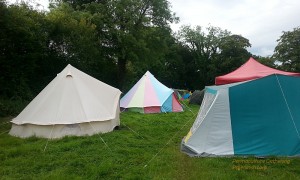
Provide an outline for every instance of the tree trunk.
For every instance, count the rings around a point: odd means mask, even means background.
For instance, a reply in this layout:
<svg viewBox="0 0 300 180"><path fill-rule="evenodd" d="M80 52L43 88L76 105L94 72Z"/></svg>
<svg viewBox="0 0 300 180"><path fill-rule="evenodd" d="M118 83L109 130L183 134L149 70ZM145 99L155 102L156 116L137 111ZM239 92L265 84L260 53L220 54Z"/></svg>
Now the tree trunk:
<svg viewBox="0 0 300 180"><path fill-rule="evenodd" d="M118 88L122 90L124 83L126 72L126 57L120 57L118 60L118 78L117 76L118 80Z"/></svg>

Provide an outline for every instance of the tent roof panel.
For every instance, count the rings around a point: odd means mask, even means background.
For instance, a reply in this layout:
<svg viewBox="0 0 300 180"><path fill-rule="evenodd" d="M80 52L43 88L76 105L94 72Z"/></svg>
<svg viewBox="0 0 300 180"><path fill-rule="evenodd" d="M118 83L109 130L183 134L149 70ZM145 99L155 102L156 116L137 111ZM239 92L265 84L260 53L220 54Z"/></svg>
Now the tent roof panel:
<svg viewBox="0 0 300 180"><path fill-rule="evenodd" d="M118 100L121 93L118 89L112 87L92 77L69 65L60 73L41 91L17 117L12 120L13 123L18 124L30 124L41 125L64 124L70 124L94 121L105 121L116 117L116 110L118 106Z"/></svg>
<svg viewBox="0 0 300 180"><path fill-rule="evenodd" d="M244 64L240 67L234 71L222 76L219 76L215 78L215 84L218 85L227 84L237 82L245 81L259 78L267 76L273 74L279 74L293 76L300 76L300 73L288 72L283 71L271 68L264 65L256 61L254 58L250 57L250 59Z"/></svg>

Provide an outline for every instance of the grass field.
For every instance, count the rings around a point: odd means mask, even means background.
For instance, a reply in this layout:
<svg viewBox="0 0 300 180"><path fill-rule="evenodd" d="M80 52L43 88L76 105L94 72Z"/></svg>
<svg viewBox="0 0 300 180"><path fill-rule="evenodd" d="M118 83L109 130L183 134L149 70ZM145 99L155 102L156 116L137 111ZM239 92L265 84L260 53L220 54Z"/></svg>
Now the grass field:
<svg viewBox="0 0 300 180"><path fill-rule="evenodd" d="M121 114L121 125L120 129L109 133L87 137L68 137L57 140L50 140L32 137L27 139L22 139L10 136L8 132L10 128L9 117L0 118L0 179L300 179L300 158L270 158L266 159L244 158L192 158L188 156L180 151L180 143L182 139L187 133L192 124L199 109L199 106L190 106L192 110L181 113L155 114L143 114L127 112ZM106 142L107 146L103 143L102 139Z"/></svg>

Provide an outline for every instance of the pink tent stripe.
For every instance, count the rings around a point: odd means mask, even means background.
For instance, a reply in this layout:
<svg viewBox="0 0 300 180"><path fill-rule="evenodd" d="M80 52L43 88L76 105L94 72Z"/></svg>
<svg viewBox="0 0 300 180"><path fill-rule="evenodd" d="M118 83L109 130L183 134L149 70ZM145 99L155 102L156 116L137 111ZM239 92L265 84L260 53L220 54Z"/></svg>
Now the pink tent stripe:
<svg viewBox="0 0 300 180"><path fill-rule="evenodd" d="M145 89L146 93L145 91L144 103L144 107L155 106L161 106L160 102L158 98L158 96L155 91L155 89L154 89L150 79L149 76L146 76L145 85Z"/></svg>
<svg viewBox="0 0 300 180"><path fill-rule="evenodd" d="M172 97L172 106L173 110L172 108L173 112L179 112L183 111L182 107L175 96L173 92Z"/></svg>

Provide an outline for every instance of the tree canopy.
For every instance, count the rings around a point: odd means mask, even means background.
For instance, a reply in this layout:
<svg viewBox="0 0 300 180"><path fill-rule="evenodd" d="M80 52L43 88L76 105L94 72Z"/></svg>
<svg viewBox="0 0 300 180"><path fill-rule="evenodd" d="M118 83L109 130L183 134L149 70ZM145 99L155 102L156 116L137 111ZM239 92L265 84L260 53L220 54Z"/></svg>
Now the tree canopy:
<svg viewBox="0 0 300 180"><path fill-rule="evenodd" d="M291 31L283 32L283 35L277 40L278 44L275 48L273 58L282 63L281 68L287 71L292 71L299 72L300 70L300 27L298 27L293 29L293 31Z"/></svg>
<svg viewBox="0 0 300 180"><path fill-rule="evenodd" d="M246 49L251 47L250 41L241 35L233 34L227 30L212 26L207 27L183 25L178 32L171 32L170 23L179 21L178 17L173 13L167 0L65 0L59 1L53 0L49 11L45 12L34 8L25 3L8 5L5 0L0 0L0 86L0 111L4 112L3 108L9 109L5 102L18 100L29 101L49 83L67 64L71 64L96 78L125 92L148 70L160 81L169 87L190 90L201 89L206 85L212 85L216 76L228 73L241 65L252 55L266 65L293 71L300 71L299 60L299 45L300 29L296 28L290 32L284 32L278 41L273 57L262 57L253 55Z"/></svg>
<svg viewBox="0 0 300 180"><path fill-rule="evenodd" d="M180 42L188 49L192 56L189 60L192 67L198 67L193 69L193 73L191 77L197 78L195 79L199 80L190 86L194 89L201 89L205 85L210 85L214 84L214 78L219 75L230 72L238 67L244 63L251 55L246 48L251 46L249 40L239 35L232 35L229 31L216 27L210 26L204 29L200 26L193 27L189 26L182 26L180 30L177 35Z"/></svg>

